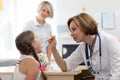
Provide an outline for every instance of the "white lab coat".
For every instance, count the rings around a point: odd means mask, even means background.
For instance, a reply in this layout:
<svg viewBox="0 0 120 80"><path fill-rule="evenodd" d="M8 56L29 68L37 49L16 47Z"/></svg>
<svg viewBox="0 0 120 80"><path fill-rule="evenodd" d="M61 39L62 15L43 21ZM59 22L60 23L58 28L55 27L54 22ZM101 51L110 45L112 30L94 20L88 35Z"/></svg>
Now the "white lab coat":
<svg viewBox="0 0 120 80"><path fill-rule="evenodd" d="M97 37L94 49L92 56L92 66L95 71L99 72L99 74L95 74L91 73L95 76L95 80L120 80L120 44L117 38L102 31L100 32L99 33L101 40L101 55L102 53L101 60L101 69L100 67L100 63L99 48L99 39L97 35ZM86 63L85 48L85 43L83 42L81 42L77 49L65 60L67 65L67 69L68 71L73 69L77 67L80 63L85 62L86 66L87 65Z"/></svg>

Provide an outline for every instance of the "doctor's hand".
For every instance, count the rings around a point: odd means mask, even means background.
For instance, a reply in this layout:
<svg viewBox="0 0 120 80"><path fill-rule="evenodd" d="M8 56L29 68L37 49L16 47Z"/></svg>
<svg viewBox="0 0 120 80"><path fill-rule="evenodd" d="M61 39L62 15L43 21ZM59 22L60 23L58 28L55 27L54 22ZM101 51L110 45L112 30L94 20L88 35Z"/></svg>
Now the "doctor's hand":
<svg viewBox="0 0 120 80"><path fill-rule="evenodd" d="M52 48L56 48L56 42L57 44L55 36L51 36L51 38L47 41L49 42L49 46Z"/></svg>

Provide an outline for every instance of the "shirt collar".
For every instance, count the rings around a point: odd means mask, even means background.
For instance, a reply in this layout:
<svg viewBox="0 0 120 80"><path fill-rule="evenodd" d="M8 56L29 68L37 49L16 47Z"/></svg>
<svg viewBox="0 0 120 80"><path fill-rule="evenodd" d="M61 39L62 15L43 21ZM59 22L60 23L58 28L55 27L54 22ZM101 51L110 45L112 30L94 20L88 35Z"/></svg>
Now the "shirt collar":
<svg viewBox="0 0 120 80"><path fill-rule="evenodd" d="M94 52L97 52L95 51L99 50L99 44L100 46L99 41L100 40L98 35L97 37L94 48Z"/></svg>
<svg viewBox="0 0 120 80"><path fill-rule="evenodd" d="M33 21L35 22L33 23L37 26L41 26L40 25L38 22L36 16ZM45 27L46 23L46 21L44 24Z"/></svg>
<svg viewBox="0 0 120 80"><path fill-rule="evenodd" d="M39 25L40 25L37 20L36 17L35 17L33 21L36 26Z"/></svg>

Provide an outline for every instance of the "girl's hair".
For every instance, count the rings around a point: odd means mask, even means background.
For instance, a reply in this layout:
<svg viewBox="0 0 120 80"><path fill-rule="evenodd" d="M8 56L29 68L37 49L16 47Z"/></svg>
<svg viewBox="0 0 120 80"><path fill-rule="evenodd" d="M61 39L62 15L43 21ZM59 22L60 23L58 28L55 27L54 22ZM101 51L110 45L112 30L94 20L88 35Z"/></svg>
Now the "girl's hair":
<svg viewBox="0 0 120 80"><path fill-rule="evenodd" d="M93 35L98 33L98 27L96 26L98 26L96 21L89 15L86 13L81 13L78 15L74 16L68 20L67 24L69 29L70 29L70 24L73 20L77 26L87 35Z"/></svg>
<svg viewBox="0 0 120 80"><path fill-rule="evenodd" d="M50 14L49 18L50 17L53 18L54 12L53 11L53 7L51 3L47 1L42 1L38 6L37 10L38 14L42 8L43 8L46 4L49 10Z"/></svg>
<svg viewBox="0 0 120 80"><path fill-rule="evenodd" d="M26 31L24 32L23 32L17 36L15 41L17 49L19 50L22 55L27 55L32 54L37 61L39 61L39 59L32 45L32 43L34 40L34 33L31 31Z"/></svg>

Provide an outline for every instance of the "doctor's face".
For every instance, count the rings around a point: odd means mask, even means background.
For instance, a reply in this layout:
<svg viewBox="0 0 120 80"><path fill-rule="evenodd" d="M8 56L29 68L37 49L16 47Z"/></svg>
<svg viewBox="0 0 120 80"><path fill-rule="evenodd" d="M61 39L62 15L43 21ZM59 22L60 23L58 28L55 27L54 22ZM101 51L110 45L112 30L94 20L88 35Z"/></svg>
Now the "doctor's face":
<svg viewBox="0 0 120 80"><path fill-rule="evenodd" d="M75 42L76 40L77 44L78 42L82 42L84 40L85 36L85 35L81 30L79 26L78 27L74 21L71 21L70 26L69 25L70 29L71 35Z"/></svg>

